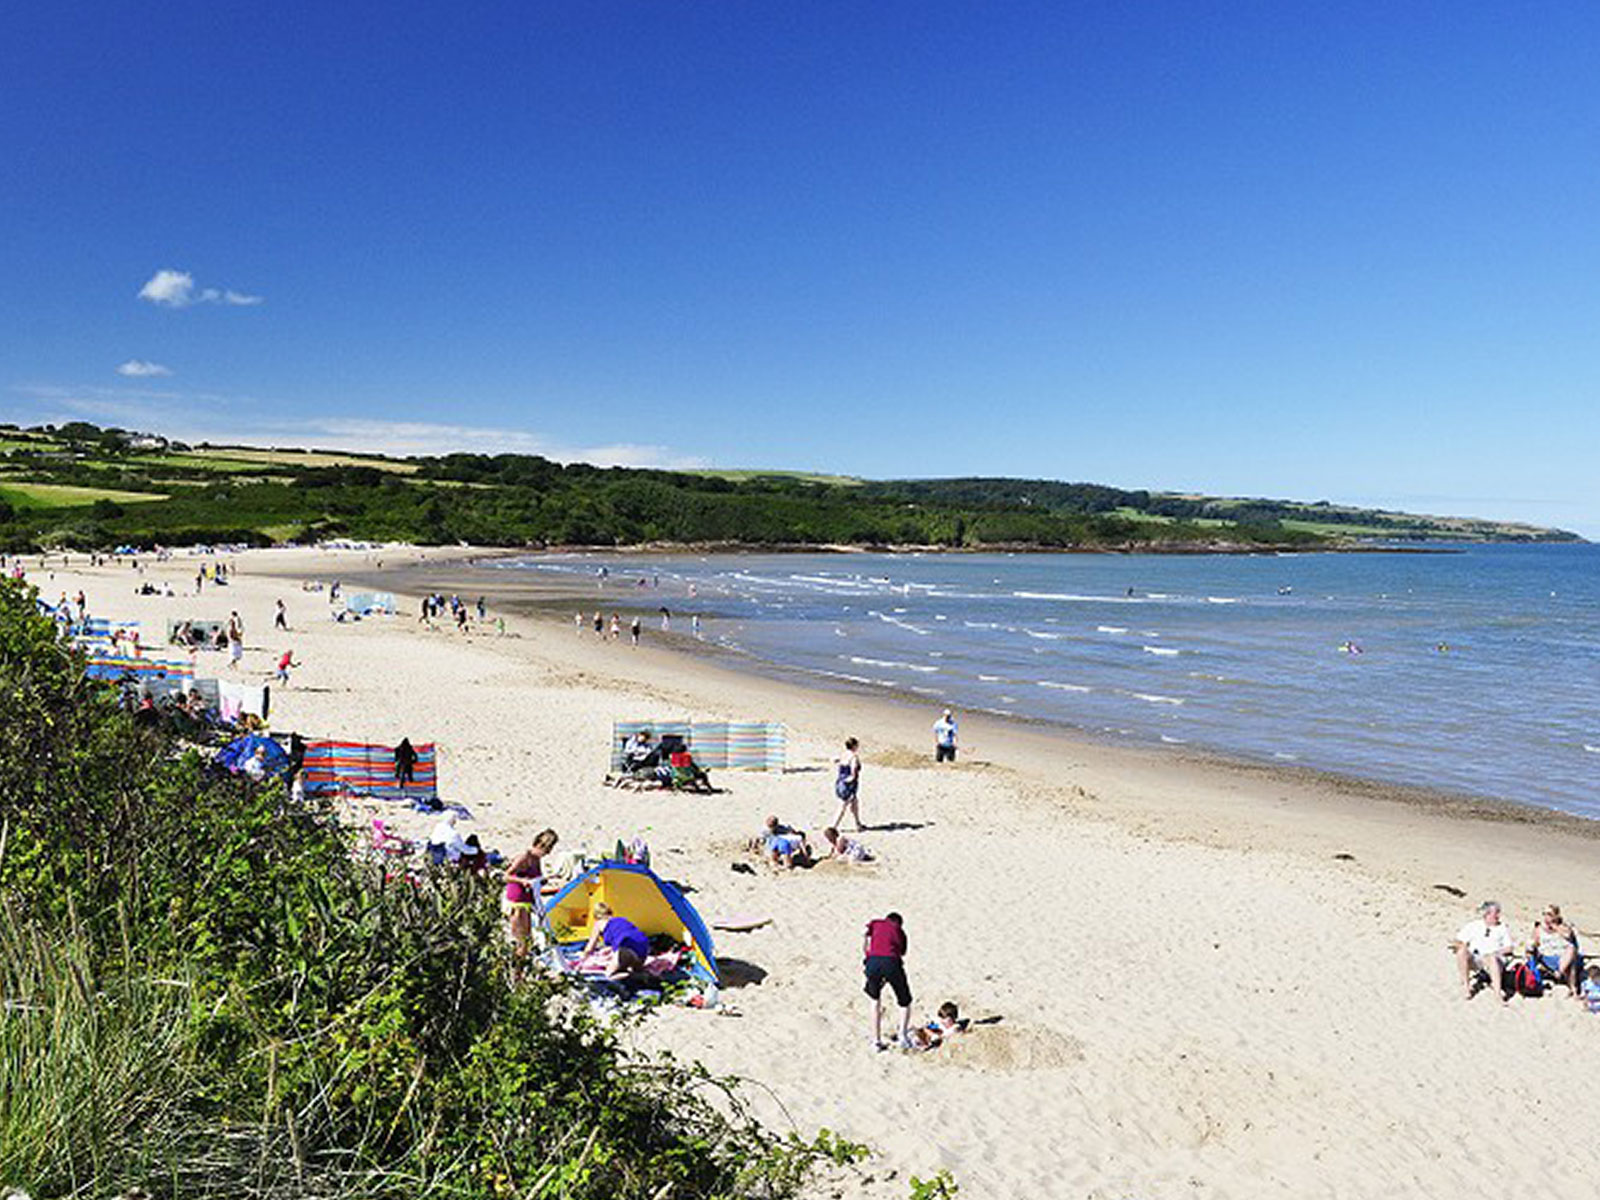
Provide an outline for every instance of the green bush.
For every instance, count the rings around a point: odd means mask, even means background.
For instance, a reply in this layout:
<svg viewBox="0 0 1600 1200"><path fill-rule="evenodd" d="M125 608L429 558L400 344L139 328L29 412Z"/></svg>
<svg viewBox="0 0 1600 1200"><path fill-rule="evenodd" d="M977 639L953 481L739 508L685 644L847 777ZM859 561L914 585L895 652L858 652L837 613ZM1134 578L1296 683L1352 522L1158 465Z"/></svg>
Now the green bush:
<svg viewBox="0 0 1600 1200"><path fill-rule="evenodd" d="M845 1161L838 1140L776 1137L745 1117L734 1085L668 1059L637 1060L556 980L512 986L492 890L480 879L442 874L396 877L351 855L349 841L325 807L289 807L282 786L217 777L169 732L139 728L36 612L30 589L0 582L0 897L0 1186L21 1186L37 1196L108 1195L137 1185L158 1196L496 1197L778 1197L794 1193L818 1161Z"/></svg>

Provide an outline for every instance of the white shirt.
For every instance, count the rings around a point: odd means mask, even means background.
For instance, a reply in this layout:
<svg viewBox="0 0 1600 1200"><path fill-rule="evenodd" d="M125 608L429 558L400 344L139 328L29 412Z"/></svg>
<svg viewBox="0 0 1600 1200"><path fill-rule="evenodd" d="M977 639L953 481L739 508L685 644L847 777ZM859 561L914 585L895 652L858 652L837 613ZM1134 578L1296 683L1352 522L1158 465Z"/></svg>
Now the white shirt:
<svg viewBox="0 0 1600 1200"><path fill-rule="evenodd" d="M935 734L937 743L944 746L954 746L957 732L957 722L953 719L942 718L933 725L933 730Z"/></svg>
<svg viewBox="0 0 1600 1200"><path fill-rule="evenodd" d="M1513 948L1512 935L1503 920L1499 924L1491 925L1481 918L1465 923L1458 932L1457 938L1467 945L1474 957L1481 959L1494 955L1509 955Z"/></svg>
<svg viewBox="0 0 1600 1200"><path fill-rule="evenodd" d="M470 851L469 847L452 822L448 820L442 820L434 828L429 836L429 844L443 846L447 858L451 861L457 860L463 852Z"/></svg>

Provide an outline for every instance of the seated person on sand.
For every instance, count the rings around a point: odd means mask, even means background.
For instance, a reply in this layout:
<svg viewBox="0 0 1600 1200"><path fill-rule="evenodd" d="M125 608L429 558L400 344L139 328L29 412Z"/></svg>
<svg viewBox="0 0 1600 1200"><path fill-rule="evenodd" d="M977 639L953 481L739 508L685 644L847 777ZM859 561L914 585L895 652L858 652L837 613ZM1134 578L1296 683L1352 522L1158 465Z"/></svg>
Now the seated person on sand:
<svg viewBox="0 0 1600 1200"><path fill-rule="evenodd" d="M449 810L430 832L427 843L427 852L430 860L434 865L456 864L469 850L466 840L456 828L457 814Z"/></svg>
<svg viewBox="0 0 1600 1200"><path fill-rule="evenodd" d="M787 869L791 869L797 864L808 867L813 859L811 849L803 831L793 829L779 822L776 815L769 815L766 820L764 836L759 840L762 851L774 865L780 865Z"/></svg>
<svg viewBox="0 0 1600 1200"><path fill-rule="evenodd" d="M676 787L686 790L710 793L715 791L707 771L694 762L692 755L687 749L676 751L670 755L669 780Z"/></svg>
<svg viewBox="0 0 1600 1200"><path fill-rule="evenodd" d="M1502 1004L1506 1002L1503 986L1513 946L1511 934L1502 921L1501 906L1489 899L1480 906L1481 917L1462 926L1452 946L1456 954L1465 999L1470 1000L1476 992L1480 973L1485 976Z"/></svg>
<svg viewBox="0 0 1600 1200"><path fill-rule="evenodd" d="M1528 947L1529 958L1535 960L1541 973L1552 982L1560 983L1568 987L1574 999L1580 999L1579 975L1581 967L1576 932L1563 918L1559 905L1549 904L1544 909L1540 919L1535 923Z"/></svg>
<svg viewBox="0 0 1600 1200"><path fill-rule="evenodd" d="M625 745L623 755L624 766L630 772L639 772L655 766L658 759L658 753L652 742L652 734L646 730L635 732Z"/></svg>
<svg viewBox="0 0 1600 1200"><path fill-rule="evenodd" d="M605 978L622 979L643 971L644 962L649 953L648 939L636 925L624 918L614 915L608 904L596 903L592 911L592 931L580 957L586 957L602 944L610 951L610 962L605 974Z"/></svg>
<svg viewBox="0 0 1600 1200"><path fill-rule="evenodd" d="M1586 976L1581 989L1581 998L1591 1013L1600 1014L1600 963L1591 963L1586 970Z"/></svg>
<svg viewBox="0 0 1600 1200"><path fill-rule="evenodd" d="M827 858L835 858L851 863L864 863L873 861L873 856L859 840L846 837L835 827L829 826L822 832L830 848Z"/></svg>
<svg viewBox="0 0 1600 1200"><path fill-rule="evenodd" d="M931 1050L941 1045L946 1038L966 1031L968 1023L960 1018L958 1006L954 1002L946 1001L939 1008L936 1016L924 1024L909 1031L911 1048L919 1050Z"/></svg>

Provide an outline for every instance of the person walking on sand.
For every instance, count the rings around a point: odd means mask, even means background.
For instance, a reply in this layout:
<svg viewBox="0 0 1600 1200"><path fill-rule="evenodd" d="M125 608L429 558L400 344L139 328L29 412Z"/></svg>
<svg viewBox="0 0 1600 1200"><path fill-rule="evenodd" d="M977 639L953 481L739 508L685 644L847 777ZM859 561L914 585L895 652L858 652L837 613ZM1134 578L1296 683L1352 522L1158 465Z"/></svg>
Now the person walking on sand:
<svg viewBox="0 0 1600 1200"><path fill-rule="evenodd" d="M276 679L281 685L288 686L291 668L300 665L294 661L292 649L287 649L281 656L277 664Z"/></svg>
<svg viewBox="0 0 1600 1200"><path fill-rule="evenodd" d="M861 769L858 738L848 737L844 744L844 754L835 759L836 771L835 793L840 802L839 813L831 824L836 827L841 825L847 811L854 819L856 833L864 830L859 811L858 792Z"/></svg>
<svg viewBox="0 0 1600 1200"><path fill-rule="evenodd" d="M620 639L620 616L614 611L610 618L609 627L610 637L613 642Z"/></svg>
<svg viewBox="0 0 1600 1200"><path fill-rule="evenodd" d="M274 628L277 630L287 631L288 627L287 623L285 602L281 598L275 601Z"/></svg>
<svg viewBox="0 0 1600 1200"><path fill-rule="evenodd" d="M640 618L636 615L632 620L630 626L630 636L632 647L638 647L640 640L642 625Z"/></svg>
<svg viewBox="0 0 1600 1200"><path fill-rule="evenodd" d="M864 991L873 1003L871 1043L876 1052L884 1050L882 989L886 983L892 988L900 1013L898 1043L902 1049L911 1049L910 1027L910 1009L913 999L904 968L904 960L908 946L902 916L897 912L890 912L886 917L869 920L865 929L863 948L865 984Z"/></svg>
<svg viewBox="0 0 1600 1200"><path fill-rule="evenodd" d="M935 763L956 761L957 737L957 724L950 709L946 709L940 719L934 723L933 730L935 737Z"/></svg>

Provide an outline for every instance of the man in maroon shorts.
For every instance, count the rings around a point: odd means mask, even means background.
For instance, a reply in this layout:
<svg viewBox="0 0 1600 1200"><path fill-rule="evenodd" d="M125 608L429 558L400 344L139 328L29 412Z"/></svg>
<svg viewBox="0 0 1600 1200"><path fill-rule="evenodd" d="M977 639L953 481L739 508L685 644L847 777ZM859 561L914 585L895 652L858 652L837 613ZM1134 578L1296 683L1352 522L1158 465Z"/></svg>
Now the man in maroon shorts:
<svg viewBox="0 0 1600 1200"><path fill-rule="evenodd" d="M869 920L865 929L864 948L865 993L873 1000L873 1031L871 1040L875 1050L881 1051L887 1047L882 1037L882 990L886 983L892 988L900 1011L899 1045L904 1049L910 1049L909 1023L912 997L902 961L907 951L907 940L900 913L892 912L885 918Z"/></svg>

